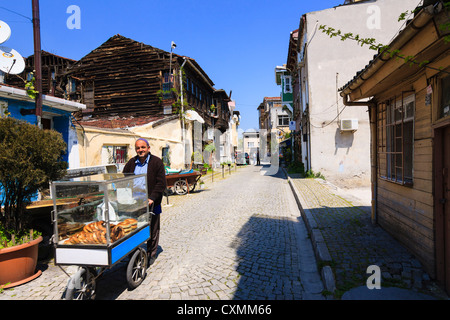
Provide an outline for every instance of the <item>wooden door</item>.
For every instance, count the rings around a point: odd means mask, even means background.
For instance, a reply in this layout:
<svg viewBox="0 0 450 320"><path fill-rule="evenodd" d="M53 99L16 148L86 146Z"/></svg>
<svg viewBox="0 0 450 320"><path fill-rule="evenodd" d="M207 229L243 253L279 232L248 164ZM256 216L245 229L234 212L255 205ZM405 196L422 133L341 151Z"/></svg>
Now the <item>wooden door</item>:
<svg viewBox="0 0 450 320"><path fill-rule="evenodd" d="M444 129L443 136L443 168L442 172L443 176L443 192L442 190L443 198L439 201L443 204L444 208L443 208L445 220L445 262L446 288L447 292L450 292L450 176L449 172L450 168L450 126Z"/></svg>
<svg viewBox="0 0 450 320"><path fill-rule="evenodd" d="M50 130L52 129L51 120L52 119L42 118L41 119L42 129L46 130Z"/></svg>
<svg viewBox="0 0 450 320"><path fill-rule="evenodd" d="M435 199L436 221L436 248L437 270L437 278L445 287L447 293L450 293L450 125L436 131L435 140Z"/></svg>

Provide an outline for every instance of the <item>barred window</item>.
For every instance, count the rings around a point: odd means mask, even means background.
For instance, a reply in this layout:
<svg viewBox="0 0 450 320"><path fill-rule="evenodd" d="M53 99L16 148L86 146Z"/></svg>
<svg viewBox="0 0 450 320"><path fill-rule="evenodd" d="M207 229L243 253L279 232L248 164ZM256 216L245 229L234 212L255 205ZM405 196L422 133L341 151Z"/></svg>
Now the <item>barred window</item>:
<svg viewBox="0 0 450 320"><path fill-rule="evenodd" d="M114 164L123 164L127 162L127 151L128 147L126 146L113 146L109 145L111 146L103 146L103 155L107 157L103 163Z"/></svg>
<svg viewBox="0 0 450 320"><path fill-rule="evenodd" d="M414 128L415 94L403 93L401 96L393 98L378 104L377 116L378 126L378 164L379 176L384 179L405 185L412 185L413 179L413 158Z"/></svg>

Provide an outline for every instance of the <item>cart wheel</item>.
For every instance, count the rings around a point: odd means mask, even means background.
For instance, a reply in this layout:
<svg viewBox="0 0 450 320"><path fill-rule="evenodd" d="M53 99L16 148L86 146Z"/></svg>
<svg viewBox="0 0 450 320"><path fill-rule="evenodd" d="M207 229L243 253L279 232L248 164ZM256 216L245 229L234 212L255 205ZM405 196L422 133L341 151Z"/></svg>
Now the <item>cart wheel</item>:
<svg viewBox="0 0 450 320"><path fill-rule="evenodd" d="M188 190L187 186L186 181L182 180L179 180L174 183L174 187L175 193L179 194L177 195L182 195L186 194Z"/></svg>
<svg viewBox="0 0 450 320"><path fill-rule="evenodd" d="M85 272L81 276L80 281L81 281L80 285L80 289L74 289L66 291L66 300L94 300L96 296L96 278L95 280L96 272L93 268L85 268Z"/></svg>
<svg viewBox="0 0 450 320"><path fill-rule="evenodd" d="M146 274L147 264L147 255L146 251L142 248L138 248L134 253L131 258L128 264L126 276L128 284L130 289L134 289L140 285L145 278Z"/></svg>

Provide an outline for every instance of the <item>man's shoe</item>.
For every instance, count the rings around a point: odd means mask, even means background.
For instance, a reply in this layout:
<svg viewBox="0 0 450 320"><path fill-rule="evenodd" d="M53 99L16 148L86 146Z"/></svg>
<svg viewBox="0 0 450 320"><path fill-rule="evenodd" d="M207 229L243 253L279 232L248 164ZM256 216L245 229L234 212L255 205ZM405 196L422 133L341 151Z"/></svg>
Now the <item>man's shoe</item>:
<svg viewBox="0 0 450 320"><path fill-rule="evenodd" d="M150 257L149 260L149 265L150 267L153 263L154 265L154 263L156 259L156 257Z"/></svg>

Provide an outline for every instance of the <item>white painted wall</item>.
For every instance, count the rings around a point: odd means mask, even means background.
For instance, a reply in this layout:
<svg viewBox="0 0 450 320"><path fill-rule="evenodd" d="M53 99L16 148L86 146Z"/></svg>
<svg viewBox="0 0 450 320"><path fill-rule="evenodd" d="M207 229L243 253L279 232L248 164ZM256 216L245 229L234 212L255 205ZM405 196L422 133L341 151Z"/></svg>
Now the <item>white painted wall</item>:
<svg viewBox="0 0 450 320"><path fill-rule="evenodd" d="M69 169L78 168L80 167L80 158L78 144L78 140L77 133L76 129L69 124L69 128L68 149L68 163Z"/></svg>
<svg viewBox="0 0 450 320"><path fill-rule="evenodd" d="M340 30L344 33L350 32L361 37L368 37L375 38L379 43L388 44L403 26L404 21L398 22L399 14L407 10L413 10L418 4L418 0L376 0L367 2L359 3L308 13L306 18L308 47L306 52L307 70L307 79L309 90L309 102L311 126L311 164L314 172L322 172L326 178L343 178L366 177L369 184L370 170L370 141L369 120L367 107L346 107L344 111L341 97L337 95L337 90L343 86L355 76L356 72L364 68L377 52L370 49L366 46L362 47L352 40L342 41L338 38L331 38L318 29L320 25L326 25ZM337 120L358 118L359 128L355 133L340 133L339 125ZM338 118L337 114L342 111Z"/></svg>

